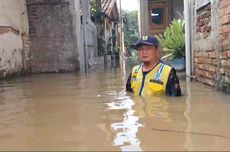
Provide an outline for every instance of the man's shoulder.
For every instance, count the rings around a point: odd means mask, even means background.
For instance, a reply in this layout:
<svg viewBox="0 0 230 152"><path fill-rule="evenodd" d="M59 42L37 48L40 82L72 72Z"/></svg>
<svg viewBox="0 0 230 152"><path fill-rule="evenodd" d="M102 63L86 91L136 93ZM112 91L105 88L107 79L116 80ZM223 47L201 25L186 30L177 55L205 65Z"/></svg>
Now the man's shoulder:
<svg viewBox="0 0 230 152"><path fill-rule="evenodd" d="M162 61L161 60L162 65L163 63L165 67L167 67L170 72L170 74L176 75L176 69L175 71L174 67L171 66L170 63L169 63Z"/></svg>
<svg viewBox="0 0 230 152"><path fill-rule="evenodd" d="M133 66L132 69L136 69L141 68L142 64L140 64Z"/></svg>
<svg viewBox="0 0 230 152"><path fill-rule="evenodd" d="M164 67L167 67L168 69L172 69L174 68L170 65L171 64L164 61L160 61L160 63L164 65Z"/></svg>
<svg viewBox="0 0 230 152"><path fill-rule="evenodd" d="M132 73L138 73L142 66L142 64L139 64L132 67Z"/></svg>

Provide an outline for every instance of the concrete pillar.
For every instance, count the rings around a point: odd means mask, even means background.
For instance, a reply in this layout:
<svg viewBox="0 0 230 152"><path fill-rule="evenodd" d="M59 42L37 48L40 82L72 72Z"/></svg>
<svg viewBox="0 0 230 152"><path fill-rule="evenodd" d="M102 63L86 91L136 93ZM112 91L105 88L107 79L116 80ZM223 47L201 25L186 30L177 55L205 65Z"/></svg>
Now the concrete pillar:
<svg viewBox="0 0 230 152"><path fill-rule="evenodd" d="M186 45L186 72L187 80L191 80L190 76L191 78L191 52L190 45L191 47L190 37L191 33L190 32L190 6L189 8L190 4L190 0L184 0L184 10L185 26L185 37L186 41L185 39Z"/></svg>
<svg viewBox="0 0 230 152"><path fill-rule="evenodd" d="M148 0L137 0L138 4L138 18L139 32L139 36L142 37L144 35L148 35L148 13L149 15L148 8Z"/></svg>
<svg viewBox="0 0 230 152"><path fill-rule="evenodd" d="M74 0L73 7L74 7L73 11L74 9L73 16L73 32L75 36L74 35L75 39L75 49L76 53L78 56L78 60L80 63L79 67L81 71L84 67L84 63L82 62L83 56L82 58L83 54L82 56L83 51L82 40L81 23L80 10L80 0Z"/></svg>
<svg viewBox="0 0 230 152"><path fill-rule="evenodd" d="M84 49L83 48L84 52L83 54L84 62L84 69L82 69L82 71L86 71L87 73L88 69L88 52L87 48L88 44L87 39L87 23L88 25L87 21L90 14L89 9L89 0L86 0L82 1L82 12L83 28L83 41L84 47L83 45Z"/></svg>

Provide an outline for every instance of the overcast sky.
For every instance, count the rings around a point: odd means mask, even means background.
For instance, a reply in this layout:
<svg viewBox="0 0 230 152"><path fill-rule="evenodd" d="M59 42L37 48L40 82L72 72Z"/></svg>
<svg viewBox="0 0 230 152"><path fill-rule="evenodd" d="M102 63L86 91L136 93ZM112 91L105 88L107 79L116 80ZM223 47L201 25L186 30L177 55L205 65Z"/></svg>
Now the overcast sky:
<svg viewBox="0 0 230 152"><path fill-rule="evenodd" d="M137 10L137 0L121 0L122 9L129 10L130 11Z"/></svg>

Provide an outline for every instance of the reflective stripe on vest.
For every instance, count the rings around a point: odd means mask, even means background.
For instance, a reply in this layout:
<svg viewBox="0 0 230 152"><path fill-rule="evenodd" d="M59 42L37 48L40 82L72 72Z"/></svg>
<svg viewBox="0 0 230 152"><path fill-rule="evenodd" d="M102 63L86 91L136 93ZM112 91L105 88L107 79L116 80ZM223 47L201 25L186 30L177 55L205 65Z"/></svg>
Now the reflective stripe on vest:
<svg viewBox="0 0 230 152"><path fill-rule="evenodd" d="M135 73L139 73L138 72L142 66L142 64L138 65L140 66L135 70Z"/></svg>
<svg viewBox="0 0 230 152"><path fill-rule="evenodd" d="M160 81L162 75L163 67L164 69L164 64L161 64L160 67L157 72L154 76L154 78L158 81Z"/></svg>

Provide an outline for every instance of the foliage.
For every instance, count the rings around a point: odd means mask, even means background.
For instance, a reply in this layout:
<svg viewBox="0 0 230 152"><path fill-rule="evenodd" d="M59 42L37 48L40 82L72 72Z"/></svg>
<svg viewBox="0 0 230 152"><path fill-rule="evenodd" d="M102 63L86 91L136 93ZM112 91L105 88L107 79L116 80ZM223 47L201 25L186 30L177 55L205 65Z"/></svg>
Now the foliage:
<svg viewBox="0 0 230 152"><path fill-rule="evenodd" d="M102 24L105 17L107 17L107 15L99 9L99 7L96 2L95 0L91 1L91 5L90 3L91 7L90 12L92 21L96 23Z"/></svg>
<svg viewBox="0 0 230 152"><path fill-rule="evenodd" d="M124 41L126 49L129 55L135 54L136 53L131 53L134 51L131 46L131 45L137 41L139 36L138 29L138 13L137 11L133 11L129 12L131 11L122 10L121 14L122 14L124 26Z"/></svg>
<svg viewBox="0 0 230 152"><path fill-rule="evenodd" d="M163 49L166 53L166 57L170 57L171 59L180 58L185 58L185 23L183 19L179 19L177 20L173 20L169 27L166 29L163 35L159 34L159 36L156 36L159 41L161 44L163 48Z"/></svg>

